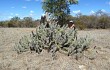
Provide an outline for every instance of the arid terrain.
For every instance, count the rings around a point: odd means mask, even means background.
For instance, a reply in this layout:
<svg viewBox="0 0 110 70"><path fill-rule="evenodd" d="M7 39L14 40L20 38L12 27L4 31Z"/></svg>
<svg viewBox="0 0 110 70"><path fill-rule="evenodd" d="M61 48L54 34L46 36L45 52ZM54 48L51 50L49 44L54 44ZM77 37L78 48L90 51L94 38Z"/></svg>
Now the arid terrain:
<svg viewBox="0 0 110 70"><path fill-rule="evenodd" d="M34 52L32 53L29 52L31 51L25 52L23 53L18 55L14 49L15 43L18 42L21 37L25 35L29 36L32 30L36 31L35 30L35 28L0 28L0 70L110 70L110 31L109 29L103 30L102 29L96 30L86 30L78 31L78 37L85 37L87 35L92 39L91 46L90 44L90 49L84 52L84 56L77 61L78 60L75 60L74 56L69 56L69 57L65 55L58 52L57 54L57 58L56 60L52 60L51 54L44 51L40 54L39 55Z"/></svg>

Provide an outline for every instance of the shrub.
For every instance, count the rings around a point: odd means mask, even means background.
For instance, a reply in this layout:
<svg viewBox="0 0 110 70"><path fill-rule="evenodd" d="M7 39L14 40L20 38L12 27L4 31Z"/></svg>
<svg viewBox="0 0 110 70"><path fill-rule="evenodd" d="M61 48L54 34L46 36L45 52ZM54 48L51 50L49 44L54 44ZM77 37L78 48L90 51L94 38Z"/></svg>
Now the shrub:
<svg viewBox="0 0 110 70"><path fill-rule="evenodd" d="M17 52L21 53L20 52L28 51L26 50L30 48L31 51L35 51L36 53L40 54L44 49L47 50L47 51L52 53L52 57L55 58L56 54L55 56L56 52L60 52L65 54L69 56L75 54L76 54L76 60L77 58L77 54L82 54L85 50L89 48L90 39L86 38L88 37L82 38L77 38L77 30L71 29L67 27L69 26L65 25L62 27L61 27L55 23L55 24L53 23L48 25L51 27L47 28L46 29L46 25L41 24L41 25L37 27L35 33L32 31L32 33L29 39L25 38L27 37L21 39L19 43L18 44L17 43L15 47L17 51Z"/></svg>
<svg viewBox="0 0 110 70"><path fill-rule="evenodd" d="M76 25L78 29L82 30L86 28L87 28L85 24L82 22L78 20L78 21L75 22Z"/></svg>
<svg viewBox="0 0 110 70"><path fill-rule="evenodd" d="M3 23L4 22L0 21L0 26L3 27Z"/></svg>

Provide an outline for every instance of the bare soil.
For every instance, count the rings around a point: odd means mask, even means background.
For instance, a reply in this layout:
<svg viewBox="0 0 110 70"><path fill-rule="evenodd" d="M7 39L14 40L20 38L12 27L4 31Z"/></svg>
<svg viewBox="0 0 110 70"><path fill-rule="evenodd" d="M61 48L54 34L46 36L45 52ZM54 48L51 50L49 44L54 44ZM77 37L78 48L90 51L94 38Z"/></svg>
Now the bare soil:
<svg viewBox="0 0 110 70"><path fill-rule="evenodd" d="M21 37L25 35L29 36L31 32L31 31L35 31L35 28L0 28L0 70L110 70L110 31L109 29L105 30L86 30L78 31L78 37L85 37L87 34L92 40L90 47L92 47L91 48L84 52L84 53L83 57L79 58L79 60L75 60L74 56L69 56L62 54L58 52L56 60L52 60L51 54L44 51L40 54L36 54L35 52L31 53L30 52L30 51L22 53L23 54L17 54L14 50L15 43L18 42ZM95 47L96 45L96 49Z"/></svg>

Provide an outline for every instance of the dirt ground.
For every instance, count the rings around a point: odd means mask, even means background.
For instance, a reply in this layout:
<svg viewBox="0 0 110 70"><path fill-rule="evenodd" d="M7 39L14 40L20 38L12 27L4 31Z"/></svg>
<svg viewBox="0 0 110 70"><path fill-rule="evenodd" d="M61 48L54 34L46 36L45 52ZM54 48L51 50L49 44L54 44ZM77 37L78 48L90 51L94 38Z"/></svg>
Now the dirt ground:
<svg viewBox="0 0 110 70"><path fill-rule="evenodd" d="M33 29L35 32L35 28L0 28L0 70L110 70L110 31L109 29L105 30L88 30L78 31L78 36L81 37L85 37L87 34L92 40L90 47L91 47L88 51L84 52L84 56L77 61L78 60L75 60L74 56L69 56L69 57L63 54L59 53L57 53L57 58L56 60L52 60L51 54L44 51L40 54L39 55L35 53L36 52L30 53L29 51L18 55L14 50L14 46L16 42L18 42L21 37L25 35L29 35ZM94 49L95 45L97 47Z"/></svg>

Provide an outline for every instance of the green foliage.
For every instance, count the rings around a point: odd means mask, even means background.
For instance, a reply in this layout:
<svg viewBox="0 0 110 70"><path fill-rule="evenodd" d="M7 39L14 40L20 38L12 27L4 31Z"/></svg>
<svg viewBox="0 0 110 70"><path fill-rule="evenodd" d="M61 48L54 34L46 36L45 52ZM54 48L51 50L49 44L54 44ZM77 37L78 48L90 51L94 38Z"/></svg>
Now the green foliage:
<svg viewBox="0 0 110 70"><path fill-rule="evenodd" d="M30 48L31 51L36 51L36 53L40 54L44 49L47 50L47 51L52 53L52 57L55 58L56 54L55 56L56 52L60 52L65 54L69 56L69 55L78 54L82 54L85 50L89 48L90 39L86 38L88 37L82 38L78 38L77 35L77 30L71 29L69 29L67 25L66 25L62 27L60 27L60 25L55 24L57 23L53 23L48 25L50 25L50 27L48 28L46 28L46 25L41 24L41 25L37 27L35 33L32 31L32 33L28 42L26 38L25 42L23 38L23 42L22 39L21 38L20 42L22 41L22 43L20 43L16 46L18 47L15 46L17 50L19 52L24 52L26 48L27 51L27 48Z"/></svg>
<svg viewBox="0 0 110 70"><path fill-rule="evenodd" d="M0 21L0 26L3 27L8 27L8 22L10 21Z"/></svg>
<svg viewBox="0 0 110 70"><path fill-rule="evenodd" d="M22 19L19 18L21 17L15 17L17 16L14 17L7 21L0 21L0 26L3 27L35 27L39 25L40 21L41 20L33 20L33 18L31 17L25 17Z"/></svg>
<svg viewBox="0 0 110 70"><path fill-rule="evenodd" d="M77 28L81 30L85 29L86 27L86 25L82 22L80 20L75 22Z"/></svg>
<svg viewBox="0 0 110 70"><path fill-rule="evenodd" d="M69 23L69 20L73 20L73 21L75 24L76 28L81 29L81 30L86 28L89 29L91 28L96 29L105 29L110 28L110 22L109 18L110 20L110 15L107 13L100 10L98 11L94 14L90 15L84 15L80 13L77 14L76 17L72 17L74 16L68 14L68 15L65 16L63 20L58 22L60 25L66 25L63 23ZM44 23L46 20L47 24L49 22L45 19L47 18L45 17L40 20L35 20L31 17L25 17L22 19L21 19L18 17L15 17L11 18L11 20L0 21L0 27L36 27L41 23L39 22ZM54 21L52 20L58 21L55 19L51 19L50 23L51 22ZM50 17L52 15L51 13Z"/></svg>
<svg viewBox="0 0 110 70"><path fill-rule="evenodd" d="M110 28L110 19L109 21L110 17L109 14L106 13L101 11L102 10L97 11L95 14L91 15L86 16L88 15L84 15L80 13L78 13L76 17L72 17L74 16L68 14L65 18L64 16L65 20L63 21L66 23L69 23L69 20L73 20L73 21L75 24L76 28L81 29L81 30L86 28L87 29L93 28L96 29L105 29ZM40 20L33 20L33 18L29 17L25 17L22 19L21 19L18 17L13 17L11 20L7 21L0 21L0 27L36 27L41 23L39 22L44 23L46 20L47 24L49 22L45 19L47 18L45 17ZM62 21L57 23L60 23L58 24L64 25ZM56 21L58 20L54 19L53 20L49 21L52 22L54 20Z"/></svg>
<svg viewBox="0 0 110 70"><path fill-rule="evenodd" d="M66 24L65 21L66 23L66 18L70 13L70 11L69 6L73 4L77 4L78 2L78 0L45 0L41 3L43 3L43 6L42 7L44 11L50 13L50 14L52 17L53 18L57 19L59 24L61 25Z"/></svg>
<svg viewBox="0 0 110 70"><path fill-rule="evenodd" d="M101 16L99 19L99 24L98 25L99 27L104 29L108 27L109 20L107 16Z"/></svg>
<svg viewBox="0 0 110 70"><path fill-rule="evenodd" d="M27 27L33 27L33 21L32 17L24 17L22 23L23 21L23 24Z"/></svg>
<svg viewBox="0 0 110 70"><path fill-rule="evenodd" d="M1 21L0 24L0 26L3 26L3 21Z"/></svg>
<svg viewBox="0 0 110 70"><path fill-rule="evenodd" d="M101 29L99 28L104 29L110 28L110 19L109 21L110 17L109 14L100 10L95 13L95 14L87 16L88 15L84 15L80 14L82 15L78 14L77 17L78 18L74 21L76 21L76 25L77 27L81 27L81 29L86 28L94 28ZM81 25L80 26L80 24L81 24Z"/></svg>
<svg viewBox="0 0 110 70"><path fill-rule="evenodd" d="M17 27L19 24L20 18L18 17L15 17L11 18L11 19L8 24L9 27Z"/></svg>

